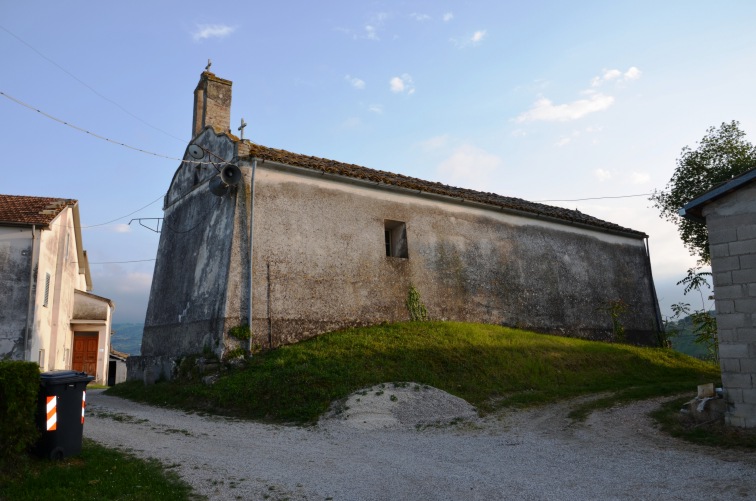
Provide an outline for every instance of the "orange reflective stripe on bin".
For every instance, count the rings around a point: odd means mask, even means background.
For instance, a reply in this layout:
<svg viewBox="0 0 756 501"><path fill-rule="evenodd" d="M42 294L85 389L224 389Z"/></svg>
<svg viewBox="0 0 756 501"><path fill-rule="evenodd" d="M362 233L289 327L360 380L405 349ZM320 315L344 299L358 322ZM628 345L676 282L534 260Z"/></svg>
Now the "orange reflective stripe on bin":
<svg viewBox="0 0 756 501"><path fill-rule="evenodd" d="M86 404L86 391L82 391L82 402L81 419L81 423L83 426L84 422L84 416Z"/></svg>
<svg viewBox="0 0 756 501"><path fill-rule="evenodd" d="M57 396L47 396L46 415L46 431L53 431L57 429Z"/></svg>

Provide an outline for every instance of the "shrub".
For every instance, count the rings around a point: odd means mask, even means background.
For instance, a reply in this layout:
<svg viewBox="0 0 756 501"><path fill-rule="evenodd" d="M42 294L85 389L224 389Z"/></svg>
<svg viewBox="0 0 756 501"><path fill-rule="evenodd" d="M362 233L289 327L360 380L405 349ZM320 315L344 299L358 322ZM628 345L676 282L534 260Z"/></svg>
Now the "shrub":
<svg viewBox="0 0 756 501"><path fill-rule="evenodd" d="M233 337L239 340L249 340L251 336L251 332L249 324L242 324L231 328L228 332L229 336Z"/></svg>
<svg viewBox="0 0 756 501"><path fill-rule="evenodd" d="M412 285L410 285L407 297L405 304L409 313L410 319L412 321L429 321L427 310L420 297L419 291Z"/></svg>
<svg viewBox="0 0 756 501"><path fill-rule="evenodd" d="M0 468L11 464L17 456L25 451L36 442L39 435L35 420L40 382L40 374L38 365L32 362L12 361L0 361Z"/></svg>

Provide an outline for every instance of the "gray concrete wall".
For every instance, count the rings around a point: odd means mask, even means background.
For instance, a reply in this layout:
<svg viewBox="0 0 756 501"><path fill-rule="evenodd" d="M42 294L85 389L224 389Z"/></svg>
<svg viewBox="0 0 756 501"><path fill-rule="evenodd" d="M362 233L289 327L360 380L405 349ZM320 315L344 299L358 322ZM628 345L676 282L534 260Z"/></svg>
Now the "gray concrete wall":
<svg viewBox="0 0 756 501"><path fill-rule="evenodd" d="M29 303L30 274L32 263L32 242L31 228L22 228L6 227L0 229L0 360L23 360L25 356L24 342L27 325L27 315Z"/></svg>
<svg viewBox="0 0 756 501"><path fill-rule="evenodd" d="M201 352L207 348L220 355L224 349L224 334L227 330L226 303L228 284L239 283L238 274L229 276L231 254L239 246L235 232L236 203L244 203L244 197L233 194L218 197L209 192L208 181L218 173L214 165L185 163L177 171L166 197L164 219L146 317L141 350L144 355L178 355ZM207 147L220 157L230 159L233 155L233 144L224 136L217 136L209 127L194 141ZM239 306L233 313L235 326L239 323ZM219 165L223 164L217 158L211 157Z"/></svg>
<svg viewBox="0 0 756 501"><path fill-rule="evenodd" d="M726 420L728 424L740 427L756 428L756 183L747 186L712 203L703 210L707 223L712 261L719 342L719 352L723 385L729 404Z"/></svg>
<svg viewBox="0 0 756 501"><path fill-rule="evenodd" d="M644 240L617 236L452 203L281 172L274 166L258 165L254 219L254 331L258 345L277 346L339 327L409 319L405 302L410 284L415 284L433 319L473 321L514 326L593 339L608 339L612 333L609 313L599 310L612 300L622 300L630 306L622 320L631 341L653 340L656 329L655 312ZM408 259L386 257L384 241L385 220L402 221L406 224Z"/></svg>

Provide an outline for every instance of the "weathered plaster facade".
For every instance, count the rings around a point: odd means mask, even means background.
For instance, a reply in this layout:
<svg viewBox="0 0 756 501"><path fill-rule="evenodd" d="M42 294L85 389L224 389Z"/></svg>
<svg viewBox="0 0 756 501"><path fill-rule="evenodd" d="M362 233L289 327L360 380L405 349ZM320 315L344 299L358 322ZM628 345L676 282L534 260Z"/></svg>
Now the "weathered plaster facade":
<svg viewBox="0 0 756 501"><path fill-rule="evenodd" d="M80 331L97 333L103 356L98 362L95 377L101 382L106 375L107 353L110 335L110 316L114 305L110 300L82 292L91 289L91 281L86 254L82 246L78 209L76 200L0 195L0 318L0 359L38 361L41 370L72 369L74 333ZM85 314L82 302L95 302L100 312L96 320Z"/></svg>
<svg viewBox="0 0 756 501"><path fill-rule="evenodd" d="M197 161L188 155L174 176L165 199L165 214L142 343L142 355L174 357L210 349L220 354L239 343L226 334L231 327L250 322L250 253L252 266L252 344L267 348L293 342L341 327L409 319L404 303L411 283L419 290L432 318L484 322L603 340L611 336L611 318L602 308L612 301L624 301L630 307L622 320L630 341L653 343L660 325L644 234L573 211L453 187L251 144L227 133L229 123L195 123L199 132L191 143L201 147L206 156ZM244 180L220 197L210 192L209 185L228 161L240 166ZM212 81L205 72L198 88Z"/></svg>
<svg viewBox="0 0 756 501"><path fill-rule="evenodd" d="M683 208L681 214L694 220L705 221L708 230L717 317L717 327L719 342L719 353L723 387L728 403L728 410L725 417L727 423L737 427L756 428L756 168L692 201Z"/></svg>

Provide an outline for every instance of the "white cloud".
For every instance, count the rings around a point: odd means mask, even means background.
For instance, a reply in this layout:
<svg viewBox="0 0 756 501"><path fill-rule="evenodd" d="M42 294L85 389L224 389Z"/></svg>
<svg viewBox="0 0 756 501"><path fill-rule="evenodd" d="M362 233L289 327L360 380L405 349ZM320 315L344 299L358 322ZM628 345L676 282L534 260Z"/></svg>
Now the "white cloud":
<svg viewBox="0 0 756 501"><path fill-rule="evenodd" d="M627 72L624 73L624 79L627 80L635 80L639 79L642 73L638 68L633 66L634 67L629 68Z"/></svg>
<svg viewBox="0 0 756 501"><path fill-rule="evenodd" d="M651 177L648 173L642 172L635 172L635 171L631 173L631 184L642 184L646 183L650 181Z"/></svg>
<svg viewBox="0 0 756 501"><path fill-rule="evenodd" d="M471 35L467 36L461 40L456 38L451 38L449 41L459 48L465 48L471 46L476 46L480 44L487 34L487 30L477 30Z"/></svg>
<svg viewBox="0 0 756 501"><path fill-rule="evenodd" d="M350 75L346 75L345 78L354 88L360 90L364 89L366 85L364 81L360 79L355 77L351 77Z"/></svg>
<svg viewBox="0 0 756 501"><path fill-rule="evenodd" d="M474 44L476 44L482 41L485 36L486 36L487 32L486 30L480 30L478 31L477 31L471 36L470 41Z"/></svg>
<svg viewBox="0 0 756 501"><path fill-rule="evenodd" d="M197 30L192 35L193 39L196 41L212 38L224 38L232 34L237 28L220 24L214 24L212 25L197 25Z"/></svg>
<svg viewBox="0 0 756 501"><path fill-rule="evenodd" d="M562 147L568 144L572 141L573 137L569 136L567 136L560 138L555 144L555 146L560 147Z"/></svg>
<svg viewBox="0 0 756 501"><path fill-rule="evenodd" d="M594 173L595 177L601 182L607 181L611 179L613 175L610 171L603 169L599 168L594 171Z"/></svg>
<svg viewBox="0 0 756 501"><path fill-rule="evenodd" d="M492 182L491 177L502 164L501 158L486 151L470 144L464 144L453 151L450 157L439 164L437 171L442 182L456 186L485 191L490 191Z"/></svg>
<svg viewBox="0 0 756 501"><path fill-rule="evenodd" d="M546 98L542 98L536 101L531 109L519 115L516 119L517 122L542 121L568 121L580 119L588 114L608 109L614 102L614 97L603 94L596 93L585 99L581 99L565 104L556 105Z"/></svg>
<svg viewBox="0 0 756 501"><path fill-rule="evenodd" d="M368 111L378 114L383 114L383 105L377 104L372 104L368 106Z"/></svg>
<svg viewBox="0 0 756 501"><path fill-rule="evenodd" d="M416 21L423 22L431 19L429 15L425 14L416 13L412 13L411 12L410 17L416 20Z"/></svg>
<svg viewBox="0 0 756 501"><path fill-rule="evenodd" d="M113 226L113 231L117 233L130 233L131 231L131 227L127 224L125 224L121 223L123 224L117 224Z"/></svg>
<svg viewBox="0 0 756 501"><path fill-rule="evenodd" d="M420 145L424 150L429 151L435 151L440 149L444 147L449 143L450 137L447 133L446 134L433 137L421 142Z"/></svg>
<svg viewBox="0 0 756 501"><path fill-rule="evenodd" d="M618 83L622 83L633 80L639 79L642 73L637 67L633 66L628 69L627 71L623 72L617 69L604 70L602 74L593 78L591 81L591 87L598 87L604 84L604 83L614 81Z"/></svg>
<svg viewBox="0 0 756 501"><path fill-rule="evenodd" d="M379 13L372 15L364 27L364 38L377 41L381 39L378 34L379 27L380 29L389 16L388 13L380 12Z"/></svg>
<svg viewBox="0 0 756 501"><path fill-rule="evenodd" d="M406 73L400 76L393 77L389 82L391 92L398 93L405 93L409 95L413 94L415 91L414 83L412 77Z"/></svg>
<svg viewBox="0 0 756 501"><path fill-rule="evenodd" d="M348 118L342 122L342 127L350 129L356 128L360 126L362 122L361 121L358 117L350 117Z"/></svg>
<svg viewBox="0 0 756 501"><path fill-rule="evenodd" d="M375 40L379 40L379 38L377 34L376 27L375 27L371 25L367 25L364 27L365 33L365 37L368 39Z"/></svg>
<svg viewBox="0 0 756 501"><path fill-rule="evenodd" d="M451 12L446 12L443 16L443 18L442 18L444 22L447 22L451 21L454 17L453 13Z"/></svg>

